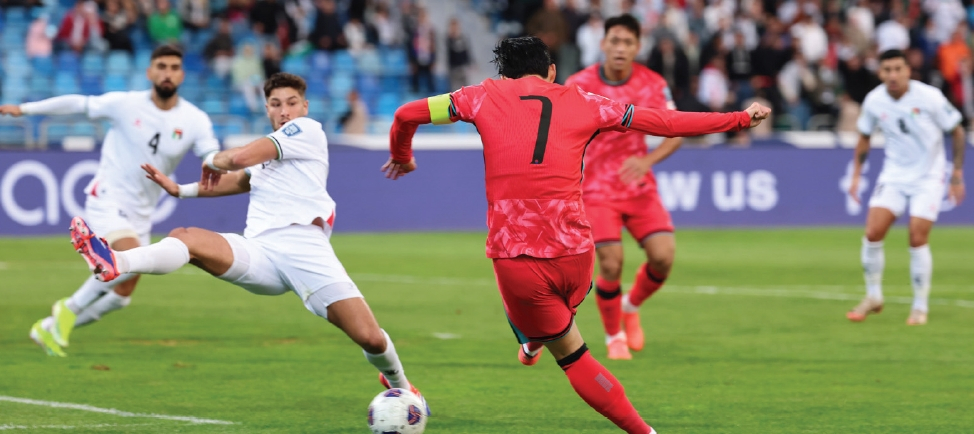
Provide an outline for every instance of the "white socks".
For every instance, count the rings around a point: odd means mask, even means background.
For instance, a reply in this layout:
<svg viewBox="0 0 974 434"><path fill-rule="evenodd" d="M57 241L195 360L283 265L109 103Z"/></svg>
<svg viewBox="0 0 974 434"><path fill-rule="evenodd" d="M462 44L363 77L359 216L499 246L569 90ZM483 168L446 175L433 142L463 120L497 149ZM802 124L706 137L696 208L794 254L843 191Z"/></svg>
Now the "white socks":
<svg viewBox="0 0 974 434"><path fill-rule="evenodd" d="M537 349L533 351L529 350L529 348L528 344L521 344L522 348L522 351L528 355L530 357L534 357L545 347L543 346L542 346Z"/></svg>
<svg viewBox="0 0 974 434"><path fill-rule="evenodd" d="M115 286L132 278L136 274L124 274L110 282L102 282L98 280L92 275L81 286L66 302L67 307L77 315L87 307L106 294L112 291Z"/></svg>
<svg viewBox="0 0 974 434"><path fill-rule="evenodd" d="M124 273L155 274L167 274L177 270L188 263L190 259L188 247L179 239L167 237L157 243L146 246L124 251L118 251L114 252L117 262L116 266L119 272Z"/></svg>
<svg viewBox="0 0 974 434"><path fill-rule="evenodd" d="M382 331L386 341L386 349L384 353L380 354L372 354L363 350L366 359L383 374L393 388L404 388L408 390L410 386L406 377L401 363L395 349L394 345L389 336L383 329Z"/></svg>
<svg viewBox="0 0 974 434"><path fill-rule="evenodd" d="M928 311L928 302L933 264L931 252L928 244L918 247L910 248L910 271L912 284L914 293L913 310Z"/></svg>
<svg viewBox="0 0 974 434"><path fill-rule="evenodd" d="M639 306L636 306L630 302L629 295L631 293L626 293L621 296L622 300L622 311L625 313L635 313L639 312Z"/></svg>
<svg viewBox="0 0 974 434"><path fill-rule="evenodd" d="M867 239L863 238L862 243L861 258L868 297L878 300L883 300L881 285L885 263L883 241L871 242Z"/></svg>
<svg viewBox="0 0 974 434"><path fill-rule="evenodd" d="M112 311L120 309L129 305L131 301L130 296L122 296L113 291L112 290L79 313L76 319L75 327L79 327L98 320L104 315Z"/></svg>

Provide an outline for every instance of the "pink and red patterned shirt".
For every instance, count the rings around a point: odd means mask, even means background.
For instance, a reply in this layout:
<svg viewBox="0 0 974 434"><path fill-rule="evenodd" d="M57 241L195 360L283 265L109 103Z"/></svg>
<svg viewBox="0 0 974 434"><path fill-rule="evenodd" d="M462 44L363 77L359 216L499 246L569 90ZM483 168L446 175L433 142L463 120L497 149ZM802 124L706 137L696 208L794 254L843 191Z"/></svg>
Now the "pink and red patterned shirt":
<svg viewBox="0 0 974 434"><path fill-rule="evenodd" d="M629 130L618 132L606 132L598 135L590 144L584 158L585 168L585 175L582 186L585 203L595 203L628 200L649 193L655 193L657 187L653 172L649 171L643 180L625 185L619 178L619 171L624 161L629 157L646 155L645 133ZM659 75L645 66L633 63L632 75L622 83L610 83L603 77L601 64L595 64L569 77L565 85L576 85L583 90L617 101L642 107L660 109L675 109L666 81Z"/></svg>

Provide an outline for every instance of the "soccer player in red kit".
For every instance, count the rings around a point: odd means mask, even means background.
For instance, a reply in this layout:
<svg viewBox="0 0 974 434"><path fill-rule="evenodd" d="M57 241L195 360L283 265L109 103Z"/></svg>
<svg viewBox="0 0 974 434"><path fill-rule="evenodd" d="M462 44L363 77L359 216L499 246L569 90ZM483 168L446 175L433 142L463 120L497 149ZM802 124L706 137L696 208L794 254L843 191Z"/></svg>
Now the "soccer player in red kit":
<svg viewBox="0 0 974 434"><path fill-rule="evenodd" d="M493 51L501 80L492 79L446 94L407 103L398 109L390 132L391 159L381 168L389 179L396 179L416 169L411 147L413 134L421 123L445 124L461 120L476 124L483 141L488 208L486 253L493 261L497 283L509 322L521 346L519 356L524 364L535 364L543 345L548 348L578 394L588 404L628 433L655 433L634 408L616 378L590 354L573 320L576 309L591 288L594 243L581 199L582 163L586 146L599 132L634 130L660 136L680 136L739 130L757 124L771 112L756 103L745 112L725 113L685 113L648 109L620 103L581 90L577 87L553 84L555 69L544 42L534 37L503 39Z"/></svg>
<svg viewBox="0 0 974 434"><path fill-rule="evenodd" d="M597 305L603 322L609 359L632 359L630 349L640 352L645 344L638 311L640 305L663 285L673 263L675 250L674 229L671 218L660 199L651 167L666 158L680 147L682 139L678 137L665 138L653 152L647 152L644 133L636 131L602 133L592 140L584 156L585 170L582 191L586 214L590 220L599 264L599 272L595 284ZM605 34L601 44L606 62L593 65L569 77L565 85L575 84L583 90L621 102L643 107L674 110L675 106L665 80L647 67L633 62L640 48L640 24L633 16L626 14L605 20ZM648 260L639 267L632 290L623 297L620 286L623 258L621 231L624 225L644 250Z"/></svg>

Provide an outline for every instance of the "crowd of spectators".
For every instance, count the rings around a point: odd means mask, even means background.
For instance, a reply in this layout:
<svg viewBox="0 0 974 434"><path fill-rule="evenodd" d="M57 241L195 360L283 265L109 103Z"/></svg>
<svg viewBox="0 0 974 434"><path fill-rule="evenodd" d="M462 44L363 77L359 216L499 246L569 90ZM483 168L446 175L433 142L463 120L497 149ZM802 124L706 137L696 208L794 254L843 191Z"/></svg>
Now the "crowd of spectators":
<svg viewBox="0 0 974 434"><path fill-rule="evenodd" d="M859 105L870 90L879 83L876 74L878 54L891 48L906 50L915 78L941 88L969 120L974 113L970 27L974 22L974 7L970 0L748 0L527 0L495 3L500 22L521 24L504 28L541 37L552 50L558 64L560 81L579 69L599 61L603 18L622 13L633 14L642 24L642 51L637 59L662 75L669 83L678 109L695 111L740 109L756 97L770 102L776 110L778 126L785 129L828 128L853 131Z"/></svg>

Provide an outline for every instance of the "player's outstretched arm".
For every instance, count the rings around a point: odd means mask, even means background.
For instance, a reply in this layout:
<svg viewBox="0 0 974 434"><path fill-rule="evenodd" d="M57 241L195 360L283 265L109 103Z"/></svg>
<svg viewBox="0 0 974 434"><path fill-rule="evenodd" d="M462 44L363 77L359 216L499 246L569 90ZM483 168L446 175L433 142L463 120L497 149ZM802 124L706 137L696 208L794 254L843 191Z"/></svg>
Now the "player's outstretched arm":
<svg viewBox="0 0 974 434"><path fill-rule="evenodd" d="M702 135L723 132L732 132L756 126L770 115L771 109L756 103L744 111L727 113L701 113L654 109L632 106L632 113L624 121L623 127L647 134L665 137L682 137Z"/></svg>
<svg viewBox="0 0 974 434"><path fill-rule="evenodd" d="M281 156L278 146L268 137L262 137L244 146L209 154L203 161L200 185L204 191L214 188L220 184L220 178L229 172L240 171L246 168L279 158Z"/></svg>
<svg viewBox="0 0 974 434"><path fill-rule="evenodd" d="M182 198L193 197L214 197L238 194L248 192L250 189L249 176L245 170L241 170L227 173L220 178L218 183L207 190L200 190L198 183L185 184L179 185L166 175L150 164L144 164L140 167L146 172L146 177L159 185L169 194L174 197Z"/></svg>
<svg viewBox="0 0 974 434"><path fill-rule="evenodd" d="M859 182L862 171L863 165L867 161L870 148L870 135L860 134L859 140L854 150L853 171L850 186L848 193L857 203L860 202L859 191Z"/></svg>
<svg viewBox="0 0 974 434"><path fill-rule="evenodd" d="M416 163L412 153L412 139L419 125L434 123L431 114L432 109L444 103L449 107L449 95L441 95L439 96L413 101L402 106L395 113L393 124L390 130L390 159L379 169L390 179L395 180L416 169Z"/></svg>
<svg viewBox="0 0 974 434"><path fill-rule="evenodd" d="M953 168L949 182L949 198L956 204L960 204L963 200L965 196L965 185L963 175L963 168L966 146L966 131L961 125L957 125L952 132L953 152Z"/></svg>
<svg viewBox="0 0 974 434"><path fill-rule="evenodd" d="M0 115L6 115L17 117L24 115L57 115L82 114L86 112L87 106L86 102L88 97L81 95L64 95L35 102L25 103L18 105L6 105L0 106Z"/></svg>

